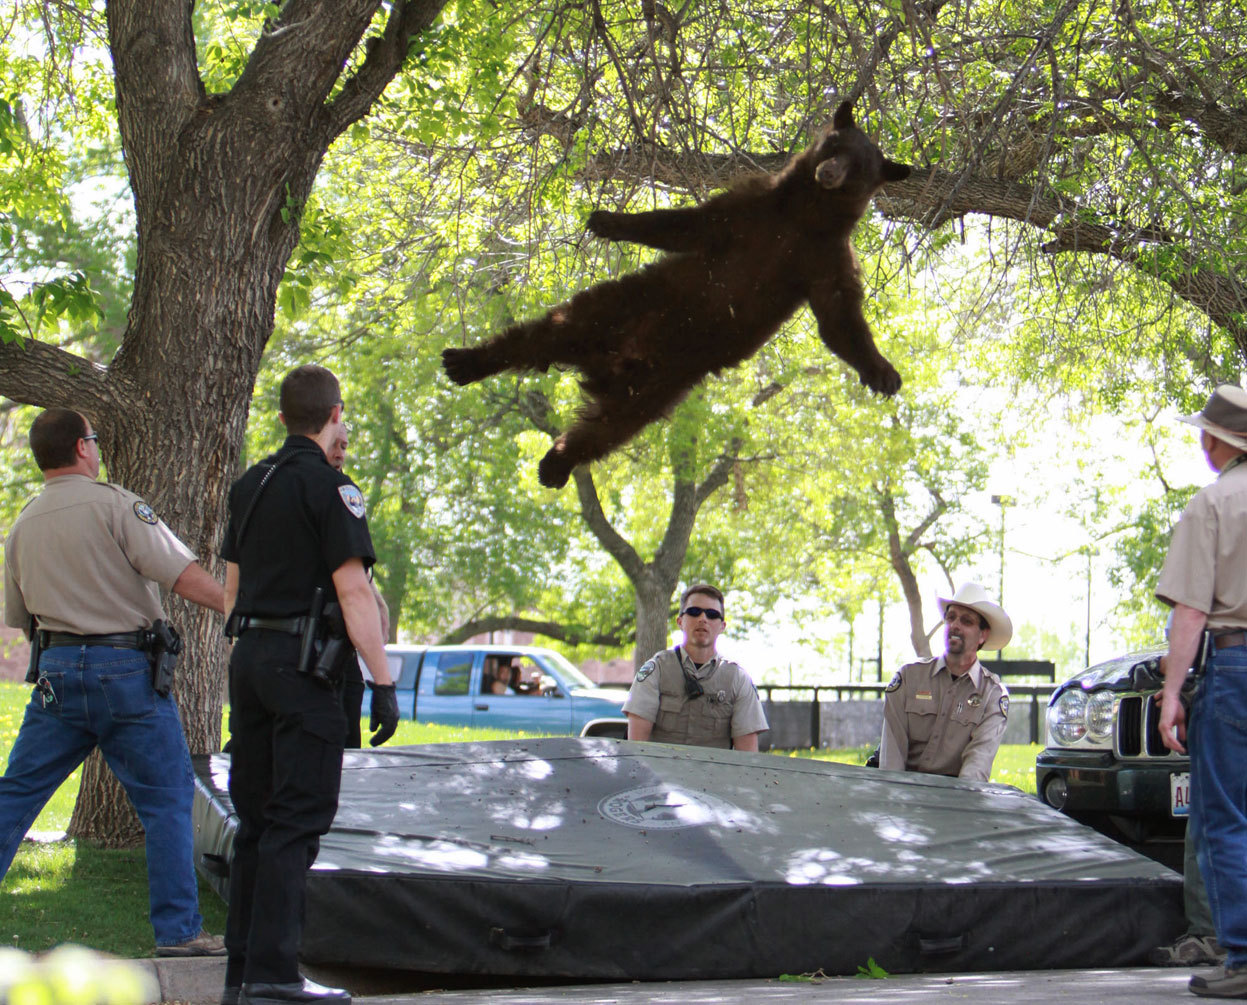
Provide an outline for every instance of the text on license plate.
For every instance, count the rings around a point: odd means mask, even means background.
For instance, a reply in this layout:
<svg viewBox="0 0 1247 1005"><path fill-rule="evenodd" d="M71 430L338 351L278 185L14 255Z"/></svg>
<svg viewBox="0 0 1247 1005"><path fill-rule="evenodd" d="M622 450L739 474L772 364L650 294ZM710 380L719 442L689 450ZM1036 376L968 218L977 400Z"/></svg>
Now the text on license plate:
<svg viewBox="0 0 1247 1005"><path fill-rule="evenodd" d="M1171 814L1176 817L1184 817L1189 816L1190 808L1190 774L1185 772L1171 774L1170 778L1171 800Z"/></svg>

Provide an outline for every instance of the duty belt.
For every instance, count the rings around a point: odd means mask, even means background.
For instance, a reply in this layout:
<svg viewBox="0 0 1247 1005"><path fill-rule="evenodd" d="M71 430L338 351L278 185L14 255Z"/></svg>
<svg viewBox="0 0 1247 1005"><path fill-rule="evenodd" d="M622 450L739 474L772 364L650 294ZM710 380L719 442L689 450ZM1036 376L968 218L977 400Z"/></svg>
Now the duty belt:
<svg viewBox="0 0 1247 1005"><path fill-rule="evenodd" d="M96 647L110 647L145 651L148 647L146 632L140 631L125 633L94 635L82 635L45 631L44 636L43 648L91 646Z"/></svg>
<svg viewBox="0 0 1247 1005"><path fill-rule="evenodd" d="M293 635L302 635L307 623L307 616L280 618L241 615L237 619L234 627L238 635L250 629L263 629Z"/></svg>

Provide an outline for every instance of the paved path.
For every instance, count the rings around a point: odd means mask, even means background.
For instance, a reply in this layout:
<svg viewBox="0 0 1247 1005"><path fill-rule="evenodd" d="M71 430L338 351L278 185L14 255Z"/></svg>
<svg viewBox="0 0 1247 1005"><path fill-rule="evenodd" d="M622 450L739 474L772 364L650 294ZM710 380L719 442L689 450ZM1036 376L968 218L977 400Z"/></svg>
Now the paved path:
<svg viewBox="0 0 1247 1005"><path fill-rule="evenodd" d="M478 1001L499 1005L566 1005L571 1002L592 1005L673 1005L712 1003L743 1005L796 1002L832 1002L865 1005L969 1003L975 1005L1151 1005L1198 1000L1185 989L1190 971L1179 969L1136 968L1132 969L1078 971L1035 971L941 975L896 975L883 980L832 978L816 982L785 982L774 979L569 985L535 988L477 988L462 990L432 990L401 975L347 971L311 971L322 980L335 980L351 989L360 1005L396 1005L407 1002L465 1005ZM155 960L139 961L153 970L160 984L162 1001L192 1005L218 1005L225 965L222 959Z"/></svg>

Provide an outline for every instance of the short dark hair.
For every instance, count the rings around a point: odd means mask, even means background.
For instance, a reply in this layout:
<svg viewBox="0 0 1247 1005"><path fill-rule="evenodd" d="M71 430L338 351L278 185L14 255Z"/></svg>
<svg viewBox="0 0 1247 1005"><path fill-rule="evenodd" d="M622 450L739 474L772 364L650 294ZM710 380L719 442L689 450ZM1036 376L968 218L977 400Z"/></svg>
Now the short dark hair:
<svg viewBox="0 0 1247 1005"><path fill-rule="evenodd" d="M306 364L291 371L283 380L280 391L280 409L289 434L310 435L318 433L324 428L332 413L334 406L341 404L340 386L337 377L326 368L313 364Z"/></svg>
<svg viewBox="0 0 1247 1005"><path fill-rule="evenodd" d="M690 586L682 593L680 603L680 611L682 612L689 597L694 594L701 594L709 596L718 601L721 611L725 612L725 607L723 594L716 587L703 583L698 583Z"/></svg>
<svg viewBox="0 0 1247 1005"><path fill-rule="evenodd" d="M76 448L78 441L88 434L88 422L82 414L70 409L55 407L43 411L32 423L29 433L29 443L39 469L43 471L70 466L77 462Z"/></svg>

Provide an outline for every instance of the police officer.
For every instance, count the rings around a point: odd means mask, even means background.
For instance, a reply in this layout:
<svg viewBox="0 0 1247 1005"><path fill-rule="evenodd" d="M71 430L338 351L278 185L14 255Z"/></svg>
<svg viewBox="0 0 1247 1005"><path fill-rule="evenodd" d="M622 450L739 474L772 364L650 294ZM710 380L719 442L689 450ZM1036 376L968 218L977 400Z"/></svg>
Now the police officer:
<svg viewBox="0 0 1247 1005"><path fill-rule="evenodd" d="M769 727L752 680L739 665L716 654L717 640L725 628L723 595L716 587L697 583L682 593L677 624L684 636L683 644L660 652L638 669L623 708L628 720L628 739L758 751L758 734Z"/></svg>
<svg viewBox="0 0 1247 1005"><path fill-rule="evenodd" d="M966 583L959 587L952 598L936 598L944 621L945 655L908 664L899 669L885 691L884 721L879 754L879 768L921 772L987 781L1007 724L1008 692L997 676L985 668L977 657L981 648L998 650L1007 645L1013 631L1010 619L1000 606L990 601L980 584Z"/></svg>
<svg viewBox="0 0 1247 1005"><path fill-rule="evenodd" d="M0 879L7 871L23 836L47 800L96 745L129 796L144 826L152 924L159 956L221 955L223 940L203 932L192 852L192 806L195 781L175 699L154 689L148 629L165 618L157 587L164 587L197 604L223 612L223 589L142 499L114 485L97 481L100 465L97 435L83 414L54 407L36 417L28 441L46 484L16 519L5 544L5 620L10 626L36 630L32 643L33 692L0 785Z"/></svg>
<svg viewBox="0 0 1247 1005"><path fill-rule="evenodd" d="M336 812L346 722L332 678L337 668L323 665L318 656L332 648L335 620L316 616L322 599L327 613L338 604L350 647L358 651L372 675L372 745L384 742L397 726L397 705L387 665L378 611L366 572L374 560L362 495L352 481L329 465L328 454L344 431L338 379L322 366L306 365L289 372L280 388L280 416L289 434L280 451L248 470L229 491L229 524L221 553L227 561L226 606L232 611L228 631L237 636L230 662L231 798L239 817L230 874L225 1003L350 1002L349 993L305 980L297 970L307 871Z"/></svg>
<svg viewBox="0 0 1247 1005"><path fill-rule="evenodd" d="M1165 674L1159 728L1166 746L1182 754L1190 746L1191 800L1188 840L1193 839L1220 948L1226 952L1225 966L1212 974L1192 976L1188 989L1204 997L1247 998L1247 668L1247 506L1247 392L1232 384L1216 388L1201 411L1182 420L1200 428L1200 446L1217 479L1192 497L1175 528L1156 591L1157 598L1173 608L1167 655L1162 662ZM1207 655L1191 708L1189 726L1182 700L1182 689L1201 649Z"/></svg>

